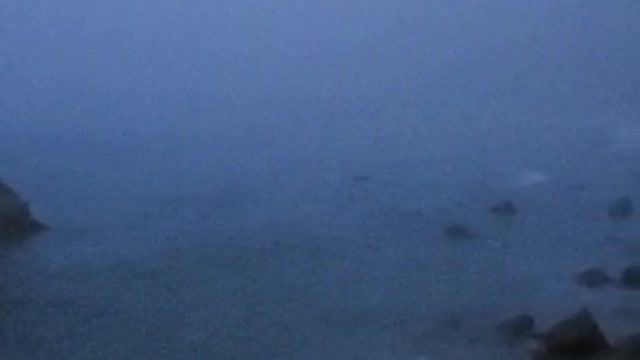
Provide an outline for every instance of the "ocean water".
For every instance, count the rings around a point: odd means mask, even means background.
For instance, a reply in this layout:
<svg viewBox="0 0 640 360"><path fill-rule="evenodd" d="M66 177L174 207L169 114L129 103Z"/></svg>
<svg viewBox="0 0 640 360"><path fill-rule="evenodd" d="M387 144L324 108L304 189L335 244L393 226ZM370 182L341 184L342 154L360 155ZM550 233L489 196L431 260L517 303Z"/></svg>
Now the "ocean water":
<svg viewBox="0 0 640 360"><path fill-rule="evenodd" d="M522 167L524 156L506 156L500 167L493 166L497 152L485 164L481 154L471 161L462 153L420 164L414 159L352 165L334 162L332 166L289 159L300 171L283 166L283 176L270 176L246 162L239 168L197 166L205 149L182 153L132 149L124 143L80 142L68 139L55 143L43 141L32 147L32 161L8 162L16 175L6 178L31 200L35 212L53 226L49 232L24 242L3 247L0 259L0 343L1 359L511 359L524 358L527 349L506 347L493 336L492 328L504 318L521 313L534 314L542 328L585 305L592 308L612 337L638 328L640 295L615 289L592 291L579 288L571 280L575 273L590 266L604 266L615 274L623 266L639 259L637 221L611 223L604 211L610 198L622 194L637 196L632 159L594 151L589 158L580 157L580 142L565 143L565 157L541 156L533 167L549 176L549 181L523 188L506 186L510 175ZM521 212L513 219L495 219L486 208L505 197L513 200ZM468 224L478 236L461 240L446 239L441 230L452 221ZM366 172L371 180L354 183L351 176ZM7 148L26 149L15 140Z"/></svg>

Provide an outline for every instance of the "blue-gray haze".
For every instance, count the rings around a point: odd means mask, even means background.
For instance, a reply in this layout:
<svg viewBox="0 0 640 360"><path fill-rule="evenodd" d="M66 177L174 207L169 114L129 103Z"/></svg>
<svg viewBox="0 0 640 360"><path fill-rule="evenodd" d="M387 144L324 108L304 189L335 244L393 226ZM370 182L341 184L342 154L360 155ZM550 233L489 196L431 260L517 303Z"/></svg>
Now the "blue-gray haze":
<svg viewBox="0 0 640 360"><path fill-rule="evenodd" d="M613 197L638 195L640 172L640 3L636 1L398 0L182 0L3 0L0 4L0 176L29 200L35 214L52 227L47 233L3 250L0 259L0 357L4 359L405 359L468 359L508 357L510 353L486 337L501 318L521 312L533 313L544 324L585 304L592 307L613 334L632 329L640 311L633 294L584 292L573 285L572 274L589 266L604 266L614 272L640 256L637 222L610 222L605 207ZM514 200L520 212L513 220L495 219L486 208L502 199ZM458 241L445 238L442 229L453 222L468 225L477 236Z"/></svg>

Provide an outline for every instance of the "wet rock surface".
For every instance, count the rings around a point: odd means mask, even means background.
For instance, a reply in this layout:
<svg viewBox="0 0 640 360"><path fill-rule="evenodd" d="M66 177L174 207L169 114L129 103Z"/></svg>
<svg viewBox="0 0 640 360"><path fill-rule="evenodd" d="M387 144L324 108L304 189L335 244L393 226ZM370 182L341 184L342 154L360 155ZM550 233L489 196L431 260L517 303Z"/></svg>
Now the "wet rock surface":
<svg viewBox="0 0 640 360"><path fill-rule="evenodd" d="M46 226L32 215L29 204L12 188L6 183L0 180L0 238L10 238L21 237L37 233L46 229Z"/></svg>

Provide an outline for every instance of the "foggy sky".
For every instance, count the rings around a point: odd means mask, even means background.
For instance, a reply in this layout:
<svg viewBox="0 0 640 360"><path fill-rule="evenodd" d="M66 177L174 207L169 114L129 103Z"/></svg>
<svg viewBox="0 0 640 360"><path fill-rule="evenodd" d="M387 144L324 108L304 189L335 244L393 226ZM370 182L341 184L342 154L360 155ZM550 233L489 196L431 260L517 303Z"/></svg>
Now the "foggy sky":
<svg viewBox="0 0 640 360"><path fill-rule="evenodd" d="M368 171L373 164L407 163L430 167L461 160L473 165L519 159L552 158L569 147L575 139L613 121L627 121L637 108L640 55L639 36L640 4L633 1L420 1L414 0L234 1L153 1L5 0L0 6L0 115L2 134L0 171L34 189L32 177L39 173L54 184L81 177L88 184L100 177L121 183L149 177L195 177L214 168L227 176L293 177L331 172Z"/></svg>

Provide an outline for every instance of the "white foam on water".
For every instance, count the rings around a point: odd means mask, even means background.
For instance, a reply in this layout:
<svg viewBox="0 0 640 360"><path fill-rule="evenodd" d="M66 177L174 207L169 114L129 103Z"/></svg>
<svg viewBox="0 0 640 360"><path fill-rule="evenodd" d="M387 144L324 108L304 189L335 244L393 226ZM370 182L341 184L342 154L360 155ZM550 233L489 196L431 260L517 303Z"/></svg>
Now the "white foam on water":
<svg viewBox="0 0 640 360"><path fill-rule="evenodd" d="M535 170L527 170L519 173L515 175L512 181L511 186L513 188L526 188L546 183L550 181L550 177L543 172Z"/></svg>

